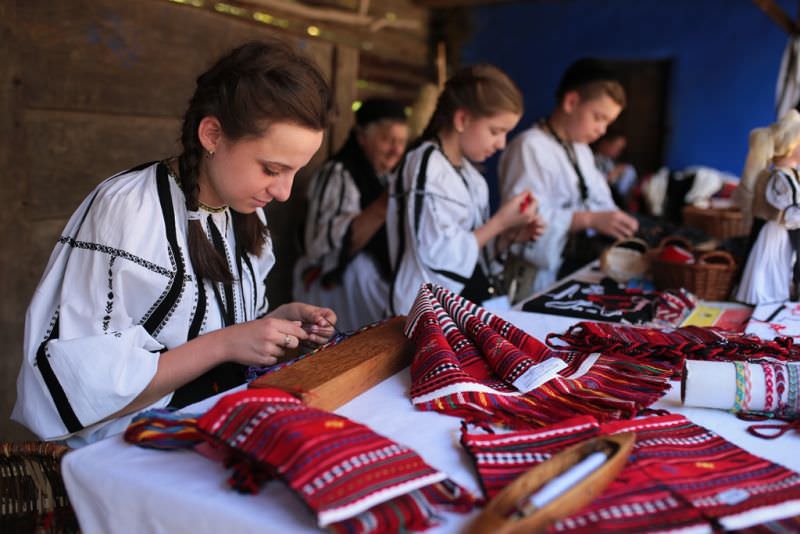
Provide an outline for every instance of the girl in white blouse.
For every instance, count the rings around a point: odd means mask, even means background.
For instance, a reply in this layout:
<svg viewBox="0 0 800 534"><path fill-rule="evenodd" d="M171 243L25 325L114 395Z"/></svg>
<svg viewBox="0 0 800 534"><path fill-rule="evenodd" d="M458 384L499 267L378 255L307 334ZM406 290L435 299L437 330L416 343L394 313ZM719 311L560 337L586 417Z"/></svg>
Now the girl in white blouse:
<svg viewBox="0 0 800 534"><path fill-rule="evenodd" d="M254 41L232 51L199 77L182 126L183 153L171 160L146 164L116 175L101 183L73 214L57 244L27 312L24 345L24 359L17 384L19 394L12 416L44 439L65 439L73 447L123 430L136 411L149 407L182 406L243 383L247 366L271 365L288 348L296 348L300 341L322 342L330 337L336 317L331 310L298 303L286 304L268 313L266 277L275 260L263 209L268 202L287 200L295 174L320 147L330 108L330 89L312 61L282 43Z"/></svg>
<svg viewBox="0 0 800 534"><path fill-rule="evenodd" d="M438 100L436 108L418 146L406 155L390 185L390 199L387 214L387 231L391 260L395 266L390 299L390 312L402 314L408 312L421 284L427 282L436 283L479 303L492 296L494 288L490 282L489 264L502 245L494 240L501 235L504 242L531 240L541 233L544 222L538 217L536 200L529 191L519 192L490 217L488 188L485 180L473 164L484 160L505 147L507 133L518 123L523 111L522 96L515 84L505 73L490 65L476 65L461 70L448 80Z"/></svg>

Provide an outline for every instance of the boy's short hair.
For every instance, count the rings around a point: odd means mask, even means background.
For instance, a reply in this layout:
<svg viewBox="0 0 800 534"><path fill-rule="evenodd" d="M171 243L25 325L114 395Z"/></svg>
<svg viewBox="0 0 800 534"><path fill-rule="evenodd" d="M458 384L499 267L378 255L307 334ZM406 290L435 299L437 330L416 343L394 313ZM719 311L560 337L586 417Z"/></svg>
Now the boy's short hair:
<svg viewBox="0 0 800 534"><path fill-rule="evenodd" d="M592 58L583 58L576 61L569 66L563 75L556 92L557 102L561 102L566 94L572 91L577 91L582 100L587 100L597 98L603 95L607 95L619 105L624 108L626 103L625 91L617 76L600 60Z"/></svg>

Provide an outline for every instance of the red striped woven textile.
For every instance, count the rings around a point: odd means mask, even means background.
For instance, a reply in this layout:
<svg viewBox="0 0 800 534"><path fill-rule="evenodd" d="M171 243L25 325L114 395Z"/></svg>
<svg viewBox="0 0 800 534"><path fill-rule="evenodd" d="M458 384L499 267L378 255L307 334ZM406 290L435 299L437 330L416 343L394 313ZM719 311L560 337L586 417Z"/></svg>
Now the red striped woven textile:
<svg viewBox="0 0 800 534"><path fill-rule="evenodd" d="M279 478L293 490L317 516L319 526L343 533L394 532L402 529L421 530L436 524L435 504L454 511L466 511L474 507L474 497L431 467L414 451L374 432L365 426L334 414L306 406L298 399L283 391L275 389L257 389L238 392L225 396L208 412L198 419L197 426L212 444L225 451L234 470L230 482L239 491L253 492L270 477Z"/></svg>
<svg viewBox="0 0 800 534"><path fill-rule="evenodd" d="M417 409L437 411L476 422L504 424L512 428L530 428L553 423L581 414L588 414L603 420L632 417L662 396L669 388L669 377L674 371L671 361L642 361L634 357L575 352L555 351L499 317L440 286L428 284L422 286L406 322L405 333L415 343L416 351L411 366L412 385L410 395ZM560 359L566 366L552 374L553 378L525 393L515 386L526 373L548 367Z"/></svg>
<svg viewBox="0 0 800 534"><path fill-rule="evenodd" d="M604 493L585 509L553 525L550 532L610 533L615 532L648 532L707 527L714 530L745 529L764 522L792 523L791 517L800 514L800 475L781 466L750 454L711 431L692 423L679 414L600 424L591 417L580 417L535 431L520 431L501 434L480 434L462 430L461 442L473 459L487 498L491 498L519 475L565 448L596 435L636 431L637 439L628 463Z"/></svg>
<svg viewBox="0 0 800 534"><path fill-rule="evenodd" d="M682 363L676 367L680 369L685 358L699 360L742 361L769 357L785 361L800 361L800 349L791 337L777 337L773 340L764 340L755 335L735 334L722 331L712 327L689 326L672 330L661 330L593 322L579 322L563 334L549 334L545 342L555 350L570 350L611 353L641 358L671 359Z"/></svg>

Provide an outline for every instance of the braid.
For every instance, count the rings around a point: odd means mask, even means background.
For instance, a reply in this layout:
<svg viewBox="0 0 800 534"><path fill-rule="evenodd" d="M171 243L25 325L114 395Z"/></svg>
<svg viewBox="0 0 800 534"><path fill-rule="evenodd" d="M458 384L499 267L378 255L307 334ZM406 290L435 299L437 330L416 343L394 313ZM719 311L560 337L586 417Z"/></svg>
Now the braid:
<svg viewBox="0 0 800 534"><path fill-rule="evenodd" d="M198 279L207 279L214 282L231 283L233 278L226 261L213 246L208 239L204 229L202 220L189 220L187 236L190 260ZM185 196L187 211L197 211L199 207L197 178L203 157L203 148L198 139L196 133L199 121L189 113L184 120L182 139L184 150L179 159L180 183Z"/></svg>

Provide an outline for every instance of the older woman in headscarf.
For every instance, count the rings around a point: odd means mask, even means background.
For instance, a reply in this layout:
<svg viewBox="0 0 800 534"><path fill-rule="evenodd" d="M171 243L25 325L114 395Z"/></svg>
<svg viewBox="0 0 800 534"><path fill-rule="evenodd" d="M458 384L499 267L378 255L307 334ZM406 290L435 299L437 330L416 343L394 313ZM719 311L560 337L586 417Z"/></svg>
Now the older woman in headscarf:
<svg viewBox="0 0 800 534"><path fill-rule="evenodd" d="M356 112L356 123L343 147L330 159L312 179L308 192L309 208L307 214L304 240L305 254L295 267L294 294L303 296L308 302L323 303L337 311L340 326L347 331L383 318L387 302L391 272L386 241L385 223L388 194L386 188L387 176L400 161L408 140L408 129L403 105L391 100L374 98L366 100Z"/></svg>

